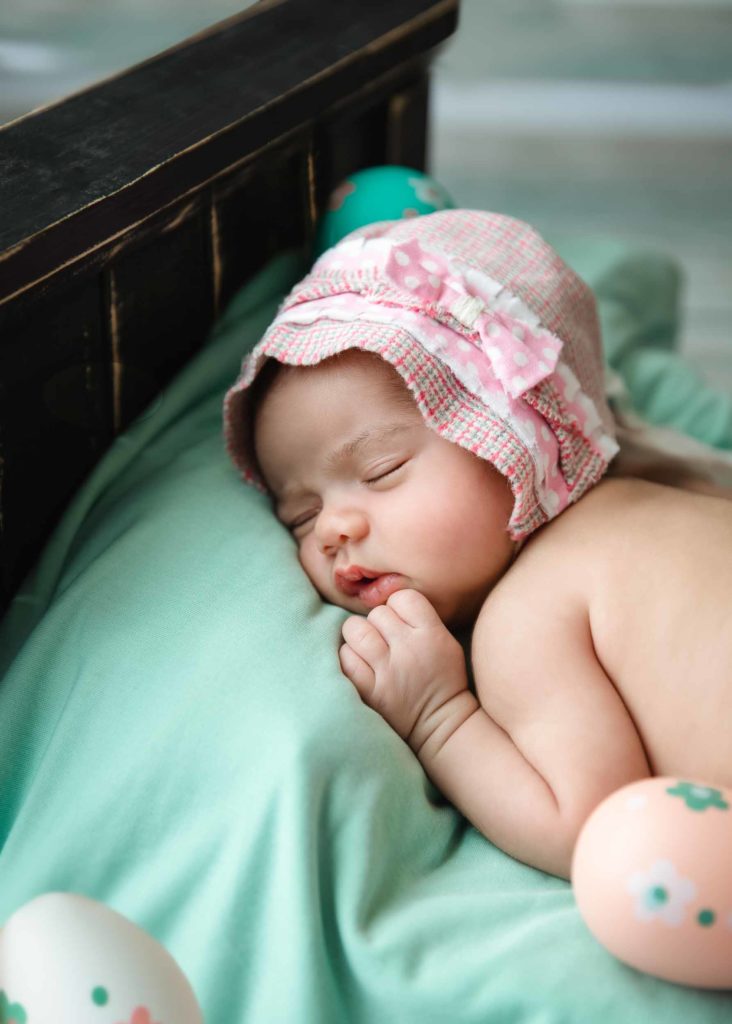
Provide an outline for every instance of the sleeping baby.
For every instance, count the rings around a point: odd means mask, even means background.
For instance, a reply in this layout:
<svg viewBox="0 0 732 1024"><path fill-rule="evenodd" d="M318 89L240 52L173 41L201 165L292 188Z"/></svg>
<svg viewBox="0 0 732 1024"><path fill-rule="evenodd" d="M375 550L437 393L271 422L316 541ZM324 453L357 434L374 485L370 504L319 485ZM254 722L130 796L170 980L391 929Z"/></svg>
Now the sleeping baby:
<svg viewBox="0 0 732 1024"><path fill-rule="evenodd" d="M732 504L722 498L612 473L617 449L613 418L605 399L602 353L594 299L590 290L542 239L523 222L492 213L451 209L410 220L382 222L359 229L324 254L290 294L225 399L227 448L246 479L271 495L277 516L296 539L301 566L324 599L353 613L344 623L339 665L360 696L408 743L434 784L490 841L520 861L567 879L579 831L597 805L621 786L655 776L686 777L732 788ZM470 666L456 636L472 628Z"/></svg>

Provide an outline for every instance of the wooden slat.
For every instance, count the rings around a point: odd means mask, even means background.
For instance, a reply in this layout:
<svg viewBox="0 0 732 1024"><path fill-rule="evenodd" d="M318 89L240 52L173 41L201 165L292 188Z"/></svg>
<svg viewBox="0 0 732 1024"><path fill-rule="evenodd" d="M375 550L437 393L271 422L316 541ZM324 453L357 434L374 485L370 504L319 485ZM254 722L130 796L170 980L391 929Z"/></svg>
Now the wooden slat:
<svg viewBox="0 0 732 1024"><path fill-rule="evenodd" d="M255 164L217 183L212 190L213 214L217 238L216 247L218 254L218 300L220 305L225 304L236 289L281 249L299 246L313 234L314 222L309 197L309 161L312 155L310 136L307 132L299 140L299 147L290 147L267 154Z"/></svg>
<svg viewBox="0 0 732 1024"><path fill-rule="evenodd" d="M386 163L423 169L429 153L428 124L429 94L429 82L426 74L419 77L412 86L396 93L389 99L386 136Z"/></svg>
<svg viewBox="0 0 732 1024"><path fill-rule="evenodd" d="M114 433L118 433L138 415L167 381L191 358L205 336L214 315L214 300L210 256L208 209L198 202L185 204L160 233L123 253L108 271L107 310L110 338L113 347Z"/></svg>
<svg viewBox="0 0 732 1024"><path fill-rule="evenodd" d="M0 456L2 460L0 567L3 585L1 597L7 598L31 565L41 539L46 537L72 494L113 438L109 415L110 405L107 338L100 299L100 284L98 276L59 293L49 291L44 298L13 303L5 318L0 356L1 409L0 414Z"/></svg>

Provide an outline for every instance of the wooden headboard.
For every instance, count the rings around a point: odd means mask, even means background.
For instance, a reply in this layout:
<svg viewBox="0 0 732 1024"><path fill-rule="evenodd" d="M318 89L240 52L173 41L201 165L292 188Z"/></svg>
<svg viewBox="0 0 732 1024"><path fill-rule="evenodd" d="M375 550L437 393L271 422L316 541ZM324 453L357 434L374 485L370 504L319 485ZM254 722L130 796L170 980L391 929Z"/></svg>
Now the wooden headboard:
<svg viewBox="0 0 732 1024"><path fill-rule="evenodd" d="M213 321L233 292L279 249L310 245L316 220L333 186L354 169L386 163L425 167L429 52L457 27L457 0L267 0L150 60L0 129L0 609L4 610L75 491L118 433L123 431L202 344Z"/></svg>

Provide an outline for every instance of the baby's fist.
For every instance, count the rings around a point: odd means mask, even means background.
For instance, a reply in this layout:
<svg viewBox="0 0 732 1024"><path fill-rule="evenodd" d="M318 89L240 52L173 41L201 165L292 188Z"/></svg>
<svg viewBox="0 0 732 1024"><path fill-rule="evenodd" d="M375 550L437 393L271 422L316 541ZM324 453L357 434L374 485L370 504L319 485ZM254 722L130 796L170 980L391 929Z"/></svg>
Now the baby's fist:
<svg viewBox="0 0 732 1024"><path fill-rule="evenodd" d="M386 603L373 609L366 618L353 615L343 625L344 643L339 653L342 670L354 685L365 703L381 714L400 736L408 742L418 724L422 735L429 716L457 693L468 687L464 654L459 643L446 628L428 599L415 590L403 590L392 594Z"/></svg>

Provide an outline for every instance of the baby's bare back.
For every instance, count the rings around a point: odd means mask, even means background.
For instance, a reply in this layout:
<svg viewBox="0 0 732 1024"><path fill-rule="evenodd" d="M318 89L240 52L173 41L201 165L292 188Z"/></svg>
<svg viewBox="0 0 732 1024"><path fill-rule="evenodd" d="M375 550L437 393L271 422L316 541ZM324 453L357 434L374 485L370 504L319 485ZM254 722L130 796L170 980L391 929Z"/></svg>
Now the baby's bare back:
<svg viewBox="0 0 732 1024"><path fill-rule="evenodd" d="M732 785L732 502L636 480L606 480L536 536L495 593L496 606L551 582L551 607L561 609L565 602L586 602L595 656L621 697L641 737L653 774L678 775Z"/></svg>

